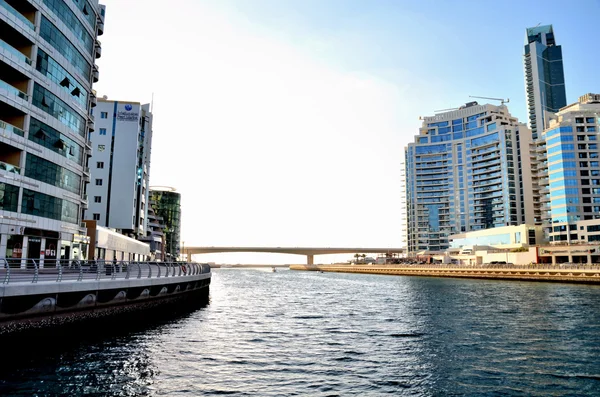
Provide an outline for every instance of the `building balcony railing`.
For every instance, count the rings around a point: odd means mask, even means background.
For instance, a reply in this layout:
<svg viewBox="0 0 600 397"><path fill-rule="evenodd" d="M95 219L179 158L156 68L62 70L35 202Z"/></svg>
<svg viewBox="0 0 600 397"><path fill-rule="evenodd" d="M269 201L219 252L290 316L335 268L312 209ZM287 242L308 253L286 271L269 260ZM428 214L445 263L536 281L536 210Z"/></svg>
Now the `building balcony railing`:
<svg viewBox="0 0 600 397"><path fill-rule="evenodd" d="M17 166L3 162L0 161L0 170L9 172L10 173L20 174L21 170L21 168Z"/></svg>
<svg viewBox="0 0 600 397"><path fill-rule="evenodd" d="M1 80L0 81L0 91L5 90L9 95L13 95L23 100L28 101L29 98L27 94L26 94L9 84Z"/></svg>
<svg viewBox="0 0 600 397"><path fill-rule="evenodd" d="M4 0L0 0L0 7L1 7L5 9L17 19L33 30L35 30L35 25L19 12L10 5Z"/></svg>
<svg viewBox="0 0 600 397"><path fill-rule="evenodd" d="M0 128L13 133L22 137L24 137L24 131L21 129L17 127L5 122L1 120L0 121Z"/></svg>
<svg viewBox="0 0 600 397"><path fill-rule="evenodd" d="M0 49L4 50L4 51L9 53L15 58L22 62L24 62L28 65L32 66L32 62L30 58L29 58L19 51L6 42L0 39Z"/></svg>

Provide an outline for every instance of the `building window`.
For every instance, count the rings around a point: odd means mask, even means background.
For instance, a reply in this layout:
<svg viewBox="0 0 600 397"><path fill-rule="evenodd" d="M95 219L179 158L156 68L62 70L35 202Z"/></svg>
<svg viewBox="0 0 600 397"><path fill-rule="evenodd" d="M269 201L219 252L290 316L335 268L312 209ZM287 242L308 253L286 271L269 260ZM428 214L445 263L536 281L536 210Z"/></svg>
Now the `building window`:
<svg viewBox="0 0 600 397"><path fill-rule="evenodd" d="M100 128L99 131L99 135L106 135L106 128Z"/></svg>
<svg viewBox="0 0 600 397"><path fill-rule="evenodd" d="M33 191L27 189L23 189L23 194L21 212L26 214L48 218L76 224L78 223L79 206L77 204L49 195Z"/></svg>
<svg viewBox="0 0 600 397"><path fill-rule="evenodd" d="M102 186L102 179L95 179L95 185L98 186Z"/></svg>
<svg viewBox="0 0 600 397"><path fill-rule="evenodd" d="M93 216L93 220L97 220L96 221L100 220L100 214L98 213L94 213Z"/></svg>
<svg viewBox="0 0 600 397"><path fill-rule="evenodd" d="M103 169L104 167L104 162L97 162L97 168L99 169Z"/></svg>
<svg viewBox="0 0 600 397"><path fill-rule="evenodd" d="M105 149L105 145L98 145L98 150L99 152L103 152Z"/></svg>
<svg viewBox="0 0 600 397"><path fill-rule="evenodd" d="M101 196L94 196L94 202L97 203L101 203Z"/></svg>
<svg viewBox="0 0 600 397"><path fill-rule="evenodd" d="M108 112L101 112L101 118L103 119L107 119L108 117Z"/></svg>

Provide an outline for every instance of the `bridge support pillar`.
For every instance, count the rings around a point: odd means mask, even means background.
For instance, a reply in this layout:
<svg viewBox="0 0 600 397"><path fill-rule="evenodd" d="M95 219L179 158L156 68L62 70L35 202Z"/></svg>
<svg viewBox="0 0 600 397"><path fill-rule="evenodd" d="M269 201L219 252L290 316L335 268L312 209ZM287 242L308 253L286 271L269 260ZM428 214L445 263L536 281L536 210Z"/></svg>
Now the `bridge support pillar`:
<svg viewBox="0 0 600 397"><path fill-rule="evenodd" d="M312 254L308 254L306 255L307 259L307 264L309 265L313 265L314 263L314 255Z"/></svg>

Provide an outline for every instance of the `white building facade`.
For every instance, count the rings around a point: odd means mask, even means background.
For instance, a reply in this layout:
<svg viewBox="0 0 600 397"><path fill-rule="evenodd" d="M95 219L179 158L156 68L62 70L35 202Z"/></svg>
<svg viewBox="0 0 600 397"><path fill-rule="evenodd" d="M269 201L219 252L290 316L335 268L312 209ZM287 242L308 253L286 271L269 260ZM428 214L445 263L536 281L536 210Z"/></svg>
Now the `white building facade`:
<svg viewBox="0 0 600 397"><path fill-rule="evenodd" d="M91 171L91 182L88 188L89 206L85 213L85 219L97 221L100 226L115 229L134 238L146 235L148 216L150 163L152 135L152 117L149 104L142 105L136 102L126 102L98 99L98 105L95 109L95 130L90 137L93 153L89 163Z"/></svg>
<svg viewBox="0 0 600 397"><path fill-rule="evenodd" d="M42 266L56 259L73 257L73 252L87 252L86 228L82 223L82 213L87 204L86 187L89 180L88 160L91 150L88 139L89 132L93 130L93 117L90 110L97 104L92 85L99 77L95 60L101 56L100 42L96 39L104 30L104 7L95 0L68 1L64 0L0 0L0 258L29 258Z"/></svg>

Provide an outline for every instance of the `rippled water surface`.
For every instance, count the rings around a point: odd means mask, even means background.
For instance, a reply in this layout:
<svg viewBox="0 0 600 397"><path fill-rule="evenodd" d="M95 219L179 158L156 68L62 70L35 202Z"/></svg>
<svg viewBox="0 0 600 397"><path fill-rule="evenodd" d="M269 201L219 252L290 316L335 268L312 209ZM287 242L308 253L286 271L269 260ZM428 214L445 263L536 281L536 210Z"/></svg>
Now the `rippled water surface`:
<svg viewBox="0 0 600 397"><path fill-rule="evenodd" d="M286 396L374 396L386 394L420 396L482 395L565 396L600 395L600 287L580 285L302 272L283 270L273 273L260 270L217 269L213 273L210 305L186 316L98 338L76 340L46 348L23 345L21 358L4 356L0 376L0 395L111 395L194 396L207 395Z"/></svg>

